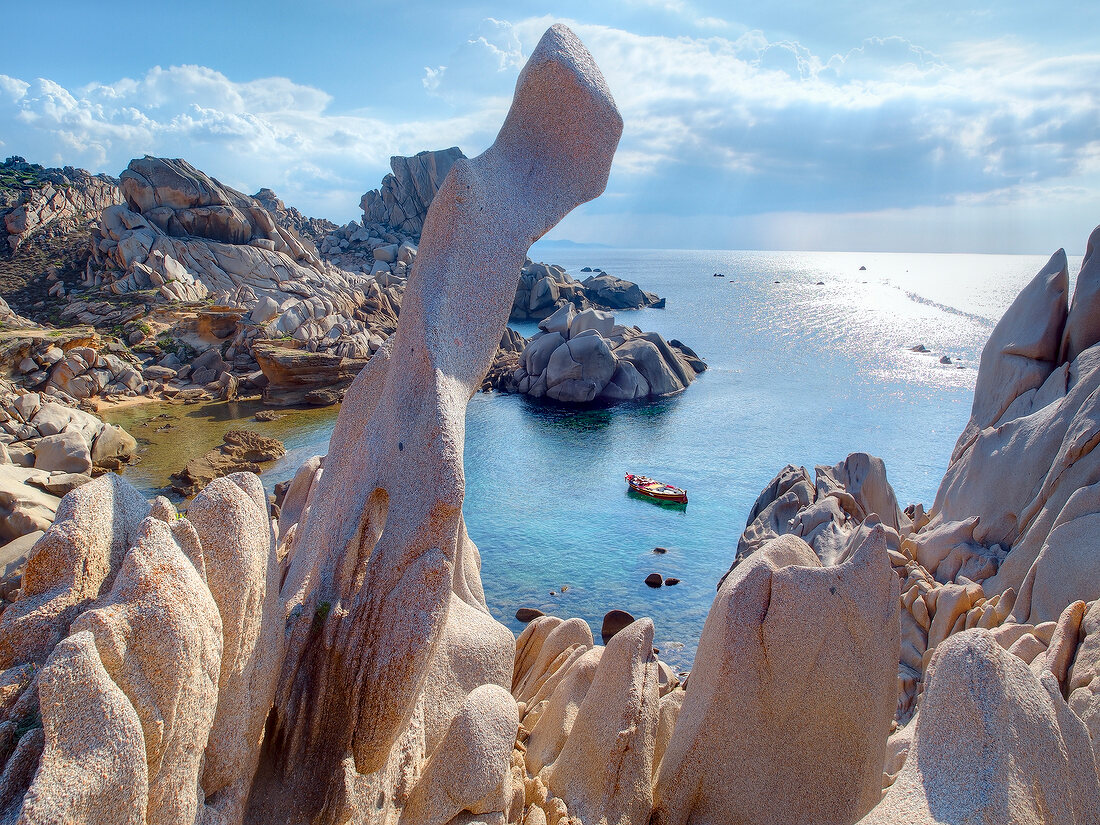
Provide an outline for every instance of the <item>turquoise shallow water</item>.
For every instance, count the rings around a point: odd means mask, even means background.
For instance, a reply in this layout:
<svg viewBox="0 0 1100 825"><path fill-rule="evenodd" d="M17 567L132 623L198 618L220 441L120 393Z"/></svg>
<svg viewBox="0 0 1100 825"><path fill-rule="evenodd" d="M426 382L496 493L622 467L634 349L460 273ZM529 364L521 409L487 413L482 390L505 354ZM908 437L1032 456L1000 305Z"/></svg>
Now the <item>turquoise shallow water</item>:
<svg viewBox="0 0 1100 825"><path fill-rule="evenodd" d="M654 618L661 656L677 667L688 667L719 576L729 567L749 508L762 488L784 464L836 463L855 450L882 456L901 503L931 502L956 437L967 420L979 353L998 317L1046 258L1026 256L580 250L531 256L561 264L579 278L581 266L599 267L667 297L667 309L620 313L619 321L687 342L711 367L681 397L583 412L539 404L518 396L479 394L470 402L467 422L465 515L470 535L481 551L486 598L494 615L518 632L515 609L524 605L590 621L597 636L603 613L614 607ZM307 415L278 424L290 453L262 476L269 487L292 474L305 457L326 451L332 416ZM625 471L641 472L688 489L691 503L679 511L627 495ZM652 571L682 579L677 586L651 589L642 580ZM922 342L933 354L908 351ZM652 554L657 545L669 548L666 555ZM518 329L530 336L534 324Z"/></svg>

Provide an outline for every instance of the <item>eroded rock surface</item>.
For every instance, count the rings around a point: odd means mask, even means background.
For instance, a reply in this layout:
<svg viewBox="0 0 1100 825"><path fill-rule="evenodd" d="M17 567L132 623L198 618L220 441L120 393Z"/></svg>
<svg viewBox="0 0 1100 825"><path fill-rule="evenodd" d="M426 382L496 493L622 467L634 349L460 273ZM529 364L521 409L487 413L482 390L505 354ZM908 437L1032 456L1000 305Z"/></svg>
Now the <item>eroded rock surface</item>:
<svg viewBox="0 0 1100 825"><path fill-rule="evenodd" d="M509 694L475 692L484 686L509 686L514 648L511 634L489 616L481 590L477 552L462 524L462 432L466 403L489 367L511 309L516 275L528 247L572 208L602 192L623 123L593 60L568 28L557 26L547 32L519 78L514 103L495 143L480 157L456 162L429 210L395 336L370 361L348 391L306 519L299 524L284 592L289 613L288 645L259 786L253 791L253 817L293 815L319 823L394 816L418 794L415 778L419 766L442 764L441 746L463 713L474 712L499 721L515 717ZM480 753L466 771L484 781L462 791L462 800L494 799L492 817L502 817L515 799L514 787L496 789L501 761L511 762L511 741L506 752Z"/></svg>
<svg viewBox="0 0 1100 825"><path fill-rule="evenodd" d="M723 583L704 627L688 689L662 760L656 783L656 823L727 823L731 809L745 822L851 823L879 802L886 740L895 711L895 653L898 643L898 586L888 558L884 530L876 526L853 548L848 559L835 566L823 567L808 544L794 536L777 537L739 564ZM776 792L782 786L816 789L812 795Z"/></svg>

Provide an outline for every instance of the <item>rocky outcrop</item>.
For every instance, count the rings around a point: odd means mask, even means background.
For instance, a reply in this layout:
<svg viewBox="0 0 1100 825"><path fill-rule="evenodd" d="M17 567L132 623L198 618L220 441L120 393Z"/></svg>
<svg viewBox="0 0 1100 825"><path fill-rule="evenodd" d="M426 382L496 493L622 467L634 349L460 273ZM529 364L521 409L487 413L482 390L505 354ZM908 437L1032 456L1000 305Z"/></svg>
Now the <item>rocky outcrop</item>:
<svg viewBox="0 0 1100 825"><path fill-rule="evenodd" d="M122 197L117 180L105 175L92 175L80 168L47 169L37 164L32 164L19 157L9 157L0 167L0 227L8 248L15 252L27 237L51 225L65 224L74 227L112 205L122 203Z"/></svg>
<svg viewBox="0 0 1100 825"><path fill-rule="evenodd" d="M367 363L367 359L349 358L327 353L315 353L303 350L258 343L253 349L253 353L268 382L263 394L266 402L273 405L287 406L305 403L328 404L341 400L344 391Z"/></svg>
<svg viewBox="0 0 1100 825"><path fill-rule="evenodd" d="M103 287L116 296L143 289L156 289L165 301L196 302L212 296L220 306L242 310L230 350L247 353L255 340L293 338L312 350L334 351L343 356L369 356L369 294L379 283L366 272L346 272L322 260L313 245L302 240L280 212L276 198L274 213L255 199L226 186L183 161L148 157L133 161L120 177L127 204L104 209L85 281L89 287Z"/></svg>
<svg viewBox="0 0 1100 825"><path fill-rule="evenodd" d="M323 238L338 228L336 224L326 219L308 217L292 206L287 206L270 188L264 187L250 197L270 212L277 225L294 232L299 236L316 244Z"/></svg>
<svg viewBox="0 0 1100 825"><path fill-rule="evenodd" d="M930 664L922 709L914 724L913 741L903 769L881 803L860 822L865 825L930 825L934 823L1019 822L1065 825L1095 821L1100 814L1100 790L1087 729L1066 704L1057 680L1049 670L1035 674L1017 657L1002 649L988 631L976 629L961 633L942 646Z"/></svg>
<svg viewBox="0 0 1100 825"><path fill-rule="evenodd" d="M1100 597L1095 575L1097 559L1086 539L1099 506L1095 486L1100 480L1100 453L1094 450L1098 428L1097 389L1100 385L1100 349L1090 321L1067 304L1068 278L1064 253L1059 251L1006 312L982 355L971 419L958 444L931 510L925 533L931 536L954 532L973 554L995 556L999 563L985 586L991 594L1013 589L1018 595L1013 612L1018 619L1036 622L1055 619L1068 601ZM1072 307L1089 306L1099 263L1093 252L1098 233L1094 232L1078 279ZM922 541L918 560L938 575L942 543Z"/></svg>
<svg viewBox="0 0 1100 825"><path fill-rule="evenodd" d="M1097 673L1098 558L1094 539L1100 472L1093 450L1097 428L1093 399L1100 370L1100 337L1090 311L1095 280L1094 233L1070 305L1065 255L1060 250L1024 290L998 323L982 355L971 414L930 511L919 504L900 510L880 460L857 453L834 467L818 467L814 481L803 468L787 466L765 489L751 510L730 578L781 537L800 536L822 560L842 557L853 542L877 530L885 537L889 560L901 582L897 722L903 726L892 737L883 776L887 797L861 821L869 824L992 821L1091 822L1100 812L1100 789L1090 736L1100 715ZM702 648L691 681L697 685Z"/></svg>
<svg viewBox="0 0 1100 825"><path fill-rule="evenodd" d="M73 347L64 350L52 345L32 358L37 369L45 372L44 392L75 400L83 400L98 396L131 396L148 392L149 386L143 372L141 363L123 348L119 348L121 355L106 351L102 352L91 346ZM28 375L28 379L34 376L33 372Z"/></svg>
<svg viewBox="0 0 1100 825"><path fill-rule="evenodd" d="M415 237L420 236L430 204L456 161L466 157L457 146L445 150L423 151L411 157L393 156L390 160L391 174L386 175L379 189L371 190L363 195L360 206L364 214L364 223L383 224Z"/></svg>
<svg viewBox="0 0 1100 825"><path fill-rule="evenodd" d="M611 314L591 309L575 314L571 304L567 304L539 324L541 332L527 342L512 377L515 390L535 398L545 397L564 403L582 404L594 401L624 401L671 395L683 391L706 366L689 348L672 345L656 333L646 333L617 324Z"/></svg>
<svg viewBox="0 0 1100 825"><path fill-rule="evenodd" d="M7 750L3 804L6 819L23 822L158 823L224 822L239 825L274 684L280 647L275 550L262 489L254 475L221 479L194 501L194 521L180 517L164 498L151 506L118 476L105 476L69 494L27 565L23 597L0 615L0 653L4 690L0 696L0 723L13 750Z"/></svg>
<svg viewBox="0 0 1100 825"><path fill-rule="evenodd" d="M481 591L476 551L463 528L461 450L465 403L480 384L499 343L511 305L515 276L528 246L572 208L602 192L623 123L591 58L569 30L555 26L544 36L521 75L512 109L495 142L481 157L456 162L429 211L393 343L379 350L348 391L305 522L298 524L286 584L289 642L265 756L253 814L333 822L358 817L397 818L404 806L425 804L445 791L418 785L430 777L452 777L447 797L430 802L443 818L461 804L472 813L514 820L523 801L510 766L514 738L487 738L486 748L454 747L463 730L501 731L516 720L517 707L506 691L511 675L514 640L488 613Z"/></svg>
<svg viewBox="0 0 1100 825"><path fill-rule="evenodd" d="M898 585L887 555L884 531L880 526L852 543L840 564L824 567L806 542L790 534L772 540L736 568L723 584L706 620L686 697L662 759L656 783L656 823L725 823L732 808L745 823L805 822L841 824L853 822L879 802L886 740L895 713L895 654L898 644ZM776 792L783 784L816 790L812 797Z"/></svg>

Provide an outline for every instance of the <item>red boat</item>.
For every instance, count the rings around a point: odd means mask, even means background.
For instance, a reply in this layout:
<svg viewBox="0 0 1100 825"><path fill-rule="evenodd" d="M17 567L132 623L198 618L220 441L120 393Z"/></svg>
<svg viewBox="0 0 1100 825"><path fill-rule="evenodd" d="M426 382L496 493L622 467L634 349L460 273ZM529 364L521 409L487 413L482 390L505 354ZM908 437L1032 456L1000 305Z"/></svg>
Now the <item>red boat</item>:
<svg viewBox="0 0 1100 825"><path fill-rule="evenodd" d="M627 473L624 477L633 491L659 501L686 504L688 499L685 490L655 480L646 476Z"/></svg>

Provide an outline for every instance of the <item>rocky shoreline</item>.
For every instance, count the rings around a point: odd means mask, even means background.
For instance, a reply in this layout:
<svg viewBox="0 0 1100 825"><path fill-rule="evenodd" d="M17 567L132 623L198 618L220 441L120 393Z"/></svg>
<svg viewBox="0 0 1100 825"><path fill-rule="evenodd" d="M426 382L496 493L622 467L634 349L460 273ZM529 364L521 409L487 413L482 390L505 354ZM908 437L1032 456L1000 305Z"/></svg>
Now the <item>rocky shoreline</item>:
<svg viewBox="0 0 1100 825"><path fill-rule="evenodd" d="M182 514L164 497L150 503L113 472L77 485L61 499L0 619L0 818L27 823L339 823L621 825L1008 823L1082 824L1100 819L1100 558L1095 541L1099 502L1100 228L1093 234L1071 301L1065 253L1057 252L1001 319L982 355L971 414L933 504L900 507L879 458L856 452L834 466L784 468L758 496L707 618L692 671L681 679L654 653L652 620L610 615L601 646L583 620L537 615L517 639L486 609L480 557L462 519L464 411L508 344L530 384L543 380L530 347L566 352L580 373L545 386L595 398L633 358L615 352L645 341L681 383L696 371L688 348L658 343L567 297L525 349L504 333L528 244L604 189L624 124L599 69L575 34L560 24L548 29L520 75L511 109L492 147L471 160L453 154L419 225L411 216L443 164L437 157L399 165L365 208L418 232L417 277L408 280L395 330L371 355L345 394L327 455L304 462L273 511L253 471L211 479ZM231 192L227 204L139 203L145 263L120 251L125 233L102 254L129 262L109 283L173 272L173 221L241 241L241 260L272 261L273 231ZM27 392L14 393L4 432L46 440L45 423L74 397L53 379L50 370L36 409ZM171 385L182 369L230 376L249 336L236 326L223 368L182 358L175 377L141 379ZM301 309L299 348L318 357L354 357L323 344ZM269 446L235 434L224 446L225 459L246 462ZM72 348L86 368L67 380L76 388L98 384L99 355ZM574 341L613 356L603 389ZM295 266L321 273L325 265L306 252ZM525 157L538 175L505 160Z"/></svg>
<svg viewBox="0 0 1100 825"><path fill-rule="evenodd" d="M0 245L0 286L17 301L18 313L0 299L0 372L11 398L43 399L44 409L66 409L102 424L96 412L118 404L152 401L189 404L257 397L270 407L338 404L355 377L394 334L428 208L461 150L454 149L391 159L394 173L363 197L364 221L341 226L305 216L265 188L250 197L225 185L182 160L146 157L132 161L117 179L71 168L47 169L14 156L0 165L0 224L7 242ZM597 270L581 284L559 267L527 260L520 266L511 319L545 318L561 311L619 310L663 306L663 300L631 283ZM221 457L182 456L179 479L171 484L174 494L192 496L212 478L238 469L261 470L258 464ZM527 341L507 328L481 389L518 392L517 370ZM42 438L46 445L67 436L9 416L0 437L15 464L26 464ZM126 447L106 465L93 436L84 439L92 461L70 460L79 473L116 469L138 452L129 433ZM10 541L49 525L40 519Z"/></svg>

